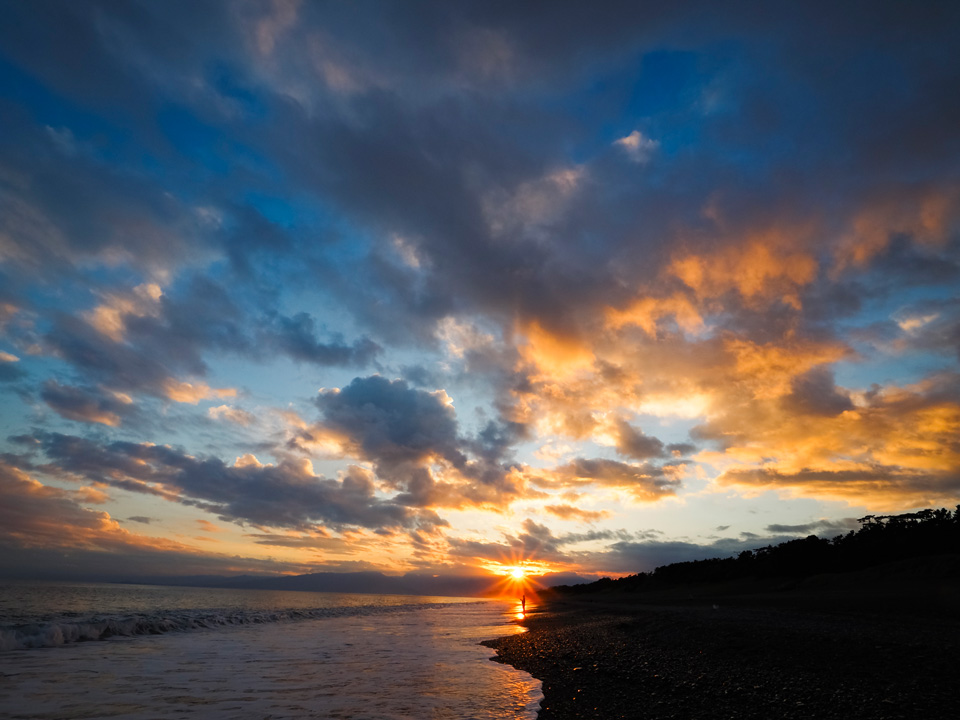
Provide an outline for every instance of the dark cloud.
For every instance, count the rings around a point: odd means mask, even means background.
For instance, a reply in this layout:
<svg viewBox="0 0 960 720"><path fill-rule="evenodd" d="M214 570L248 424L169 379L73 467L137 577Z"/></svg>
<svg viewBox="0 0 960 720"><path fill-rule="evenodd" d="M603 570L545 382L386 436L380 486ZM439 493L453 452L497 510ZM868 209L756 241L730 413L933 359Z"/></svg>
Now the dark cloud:
<svg viewBox="0 0 960 720"><path fill-rule="evenodd" d="M21 368L18 363L0 361L0 382L14 382L25 378L27 375L26 371Z"/></svg>
<svg viewBox="0 0 960 720"><path fill-rule="evenodd" d="M356 378L347 386L339 390L322 392L315 401L322 413L325 427L343 434L355 443L362 456L388 467L403 463L417 463L432 455L444 458L456 466L464 466L466 458L459 448L456 414L443 392L429 392L410 387L404 380L388 380L379 376Z"/></svg>
<svg viewBox="0 0 960 720"><path fill-rule="evenodd" d="M696 446L690 443L669 443L666 447L669 452L675 456L684 456L689 455L696 451Z"/></svg>
<svg viewBox="0 0 960 720"><path fill-rule="evenodd" d="M413 385L423 388L432 386L435 387L438 385L438 375L422 365L415 365L411 366L405 366L401 367L401 373L404 379Z"/></svg>
<svg viewBox="0 0 960 720"><path fill-rule="evenodd" d="M672 541L643 541L639 542L625 541L613 543L602 553L597 553L590 559L598 571L627 573L649 572L660 566L673 563L716 558L732 557L740 552L793 539L794 535L786 534L763 536L745 534L739 539L722 539L709 543L700 543L680 540Z"/></svg>
<svg viewBox="0 0 960 720"><path fill-rule="evenodd" d="M514 446L530 436L530 430L525 424L506 420L490 421L481 429L472 445L474 452L491 463L498 461L511 451Z"/></svg>
<svg viewBox="0 0 960 720"><path fill-rule="evenodd" d="M944 299L930 300L912 304L898 311L897 316L899 323L891 334L896 334L896 346L912 351L922 350L953 355L960 361L960 298L953 297Z"/></svg>
<svg viewBox="0 0 960 720"><path fill-rule="evenodd" d="M159 495L167 499L198 507L228 520L276 527L307 528L319 523L338 527L413 527L417 524L444 524L441 519L429 511L413 511L394 502L377 498L373 481L368 472L358 467L349 467L340 480L332 480L313 474L308 464L283 462L278 465L245 464L231 466L216 458L197 458L168 447L124 442L100 443L73 436L46 434L38 436L51 463L48 471L64 471L130 491Z"/></svg>
<svg viewBox="0 0 960 720"><path fill-rule="evenodd" d="M54 380L48 380L43 385L40 396L46 404L60 416L70 420L114 426L120 425L124 420L137 412L130 402L124 402L95 389L75 387L61 384Z"/></svg>
<svg viewBox="0 0 960 720"><path fill-rule="evenodd" d="M204 553L178 542L131 533L119 527L107 513L84 508L86 494L82 491L69 491L41 484L21 471L4 463L0 464L0 571L6 577L21 577L34 579L125 580L151 574L159 577L177 574L226 574L303 571L303 566L289 563ZM138 522L146 518L130 518Z"/></svg>
<svg viewBox="0 0 960 720"><path fill-rule="evenodd" d="M838 389L835 384L833 374L828 368L816 368L794 379L792 383L791 392L785 399L791 410L809 415L832 416L855 408L848 394Z"/></svg>
<svg viewBox="0 0 960 720"><path fill-rule="evenodd" d="M144 307L131 307L126 297L107 297L102 306L113 314L115 327L99 327L96 316L83 318L63 313L55 314L51 328L42 338L50 350L90 380L116 390L140 392L163 398L171 397L171 385L181 382L181 378L204 378L210 373L205 353L234 354L256 361L266 361L280 355L322 366L341 365L365 366L380 352L380 346L364 336L348 346L338 335L326 344L316 337L314 319L304 312L291 319L273 312L266 314L247 310L235 301L223 286L208 278L195 277L180 288L154 299L136 298Z"/></svg>
<svg viewBox="0 0 960 720"><path fill-rule="evenodd" d="M620 454L640 460L665 456L664 445L659 439L645 435L625 421L620 421L617 425L617 449Z"/></svg>
<svg viewBox="0 0 960 720"><path fill-rule="evenodd" d="M784 207L767 203L773 193L796 198L792 217L839 191L846 201L831 206L852 208L862 204L866 191L816 176L821 163L812 161L771 179L768 164L784 155L784 134L826 163L839 163L836 147L848 148L846 163L864 162L878 153L849 150L866 144L875 152L878 135L917 138L951 126L944 117L905 112L902 107L943 107L953 72L928 60L942 46L945 5L934 12L870 13L875 35L860 32L861 12L834 9L758 15L729 8L711 29L703 27L693 3L658 11L613 2L603 12L587 13L568 5L544 27L537 11L466 4L454 10L431 3L403 13L307 7L269 50L257 46L257 26L272 10L125 9L106 5L93 14L51 7L49 24L18 11L24 31L9 38L12 55L54 86L110 107L111 92L150 118L159 96L200 77L207 92L183 98L201 128L220 122L234 141L206 163L244 156L247 143L379 239L357 260L330 253L322 241L301 242L244 201L235 186L218 176L218 204L230 207L234 227L207 231L186 209L128 212L132 217L159 216L158 226L189 226L265 282L281 258L302 259L357 317L393 342L429 338L432 322L464 310L483 311L503 322L532 317L553 329L576 330L591 308L622 305L630 296L624 283L651 277L669 257L678 217L692 225L685 246L719 230L702 226L702 209L709 200L763 225ZM714 142L689 157L664 151L662 164L645 174L616 158L611 136L599 142L583 133L584 117L559 119L520 92L536 87L535 97L607 101L591 77L603 72L613 94L637 92L636 83L661 100L672 127L680 117L705 124ZM654 69L665 46L701 59L713 52L713 40L731 37L742 53L765 62L722 66L716 79L734 87L714 113L665 90L644 75L644 62ZM298 315L279 323L278 343L300 359L321 363L370 361L376 340L316 342ZM843 59L876 47L897 58L901 73L879 74L861 61L819 65L789 51L808 44L811 33L826 56ZM314 32L321 29L342 85L304 66L301 58ZM569 146L598 160L583 165L586 176L568 195L555 175ZM290 101L289 87L272 93L262 66L263 51L301 91L300 103ZM416 269L396 263L389 237L401 234L421 258ZM175 127L168 127L164 160L175 168L189 158ZM61 25L77 28L58 49L58 64L36 52ZM224 59L230 84L204 68L208 52ZM270 117L269 127L247 127L251 102ZM138 50L137 63L121 63L110 43ZM881 102L882 93L891 83L910 103ZM140 142L158 142L164 128L140 128ZM870 142L851 119L871 116ZM923 29L928 49L920 52L908 39ZM266 250L274 262L258 263L241 256ZM103 86L91 86L86 68L98 68ZM805 143L803 139L826 128L822 143ZM106 189L131 185L114 178L100 183ZM490 64L497 46L510 61ZM145 246L169 248L141 232ZM773 33L784 41L775 50L765 41ZM804 94L807 86L827 89L813 98ZM747 168L730 168L731 157L740 157ZM634 69L629 75L615 72L623 62ZM543 216L542 206L556 207L556 216ZM819 18L822 11L834 19L827 28ZM857 38L849 47L839 27ZM925 78L921 84L904 81L911 74ZM651 129L668 140L668 126ZM924 170L935 176L942 171L933 163ZM143 75L151 79L146 89L135 81ZM789 113L811 104L817 111ZM153 27L177 28L167 35ZM848 87L866 88L851 97Z"/></svg>
<svg viewBox="0 0 960 720"><path fill-rule="evenodd" d="M717 186L726 188L722 202L730 215L769 222L785 203L768 203L775 194L795 198L794 217L821 203L831 178L816 177L816 162L771 180L765 169L785 152L780 139L785 134L800 143L818 129L809 127L811 117L837 118L850 85L878 85L862 62L846 64L843 84L831 70L772 51L758 40L774 30L791 38L785 48L808 42L811 31L839 57L874 41L858 33L859 47L848 49L834 28L827 30L802 11L789 21L776 15L749 19L735 11L708 34L743 23L734 34L745 50L769 62L770 72L744 77L737 66L725 80L746 85L726 104L726 112L706 121L718 147L737 147L752 172L729 184L730 166L705 150L687 164L677 157L654 177L597 162L590 166L591 182L572 196L558 218L515 217L515 208L495 206L498 195L549 199L551 162L561 136L573 128L552 123L528 106L520 113L511 94L472 108L469 96L453 95L429 113L379 89L360 91L349 101L362 121L326 116L308 119L291 112L287 122L300 128L295 137L310 137L310 153L288 154L289 163L305 182L334 197L356 217L414 238L423 261L418 272L405 272L385 260L387 251L375 250L359 273L362 287L351 284L351 306L386 333L392 327L410 331L410 316L429 323L465 304L502 318L533 317L552 328L570 328L584 308L620 303L624 289L616 277L643 278L667 256L658 249L668 240L670 218L683 217L694 223ZM685 8L666 13L653 23L646 11L632 23L634 8L617 5L616 23L589 17L569 43L601 57L618 57L617 43L600 42L616 37L641 55L653 27L682 27L696 15ZM505 10L485 16L490 31L515 51L510 67L518 75L562 61L540 37L532 37L524 14ZM901 28L917 26L943 41L942 31L923 13L912 13L900 23L877 21L879 34L903 49L902 63L916 73L926 71L920 54L908 45ZM931 116L920 120L866 92L856 97L859 112L903 130L915 122L948 126ZM818 145L824 162L837 162L834 148L864 141L844 114L843 123L817 126L829 132ZM905 84L897 88L936 99L938 90L951 86L946 72L919 91ZM519 148L508 140L542 121L540 141ZM848 202L832 206L855 207L867 201L867 190L836 186ZM832 91L822 98L805 96L803 87L826 86ZM852 29L853 13L838 12L837 25ZM680 46L707 44L702 28L696 40L673 40ZM491 138L491 115L509 130ZM615 197L604 189L625 184L630 189ZM564 26L577 12L569 7L557 25ZM543 235L550 237L550 253L544 253ZM602 268L592 261L599 256L609 261ZM549 37L559 29L552 26L541 30ZM478 168L466 179L462 167ZM327 167L346 169L339 174L328 173ZM802 111L811 102L820 112ZM782 81L786 78L807 80L806 84ZM852 154L860 162L871 155ZM346 35L339 42L358 42Z"/></svg>
<svg viewBox="0 0 960 720"><path fill-rule="evenodd" d="M949 237L945 247L929 247L917 244L910 233L890 233L889 245L872 261L870 269L887 292L894 292L906 285L928 286L935 285L955 286L960 279L960 237Z"/></svg>
<svg viewBox="0 0 960 720"><path fill-rule="evenodd" d="M780 535L787 534L816 534L821 536L833 534L843 534L851 530L859 529L859 524L855 518L846 518L839 520L819 520L814 522L796 525L772 524L765 528L767 532Z"/></svg>
<svg viewBox="0 0 960 720"><path fill-rule="evenodd" d="M350 345L345 344L340 336L335 336L332 343L319 342L315 333L315 321L308 313L299 313L292 318L277 316L264 334L266 342L271 343L272 348L285 354L295 360L313 363L320 365L341 365L362 368L369 364L383 349L369 338L363 338Z"/></svg>
<svg viewBox="0 0 960 720"><path fill-rule="evenodd" d="M706 407L694 436L762 458L762 468L731 467L720 482L904 501L956 495L956 359L960 359L956 283L960 270L956 157L960 156L960 65L956 60L957 3L815 2L781 6L557 2L292 3L285 19L278 3L65 3L4 3L0 65L0 330L24 361L0 364L0 382L18 382L65 420L103 424L101 440L43 435L50 469L189 504L237 521L304 530L316 523L407 533L417 553L429 553L438 519L428 507L500 508L540 491L607 487L650 502L677 494L690 443L667 444L623 420L613 431L621 461L581 458L537 472L515 460L543 426L576 441L594 440L600 418L633 417L646 402ZM217 395L219 377L244 377L222 358L269 364L280 356L304 365L326 387L362 372L401 369L406 381L363 376L316 399L322 418L285 449L261 441L284 458L274 466L226 465L222 437L191 437L205 452L112 440L132 437L146 396L191 402ZM828 368L856 357L847 336L909 369L891 386L848 395ZM346 468L335 481L288 459L325 434L375 469ZM617 563L683 556L699 545L597 536ZM506 545L570 559L569 541L532 521ZM439 387L484 406L474 433L472 408L456 412ZM595 514L550 500L554 516L589 521ZM823 448L815 463L795 454L796 448Z"/></svg>
<svg viewBox="0 0 960 720"><path fill-rule="evenodd" d="M684 540L660 540L656 536L662 534L655 531L632 533L625 530L601 530L578 534L556 535L546 526L527 518L516 535L504 534L502 541L484 542L448 538L451 555L478 558L507 563L518 554L541 561L590 567L592 572L625 573L650 572L660 565L710 558L732 557L741 552L791 539L796 536L790 532L762 536L746 533L739 538L724 538L707 543ZM585 551L576 547L582 543L603 543L602 549Z"/></svg>
<svg viewBox="0 0 960 720"><path fill-rule="evenodd" d="M151 337L149 349L113 340L84 321L71 315L61 314L55 318L54 325L44 338L53 353L69 363L90 380L120 391L136 391L166 398L166 389L170 380L179 375L204 376L208 368L195 347L183 342L163 343L159 337Z"/></svg>

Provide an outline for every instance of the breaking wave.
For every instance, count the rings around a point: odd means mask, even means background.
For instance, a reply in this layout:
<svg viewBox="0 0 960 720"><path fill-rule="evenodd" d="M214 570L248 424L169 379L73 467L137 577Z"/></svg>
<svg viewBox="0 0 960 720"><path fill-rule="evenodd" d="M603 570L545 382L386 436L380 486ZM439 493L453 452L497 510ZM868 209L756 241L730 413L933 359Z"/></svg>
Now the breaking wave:
<svg viewBox="0 0 960 720"><path fill-rule="evenodd" d="M412 603L404 605L378 606L374 605L262 611L240 610L179 610L154 614L97 615L80 618L58 618L38 622L0 626L0 651L5 651L58 646L79 642L102 640L119 636L139 636L247 625L339 617L388 614L419 609L446 607L455 603Z"/></svg>

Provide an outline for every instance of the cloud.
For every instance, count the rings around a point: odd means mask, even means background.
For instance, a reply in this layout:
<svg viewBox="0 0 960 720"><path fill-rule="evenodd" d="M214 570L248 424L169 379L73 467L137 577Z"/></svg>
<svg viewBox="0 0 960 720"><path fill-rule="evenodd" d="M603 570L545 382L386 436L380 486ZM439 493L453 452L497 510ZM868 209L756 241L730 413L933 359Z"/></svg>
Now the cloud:
<svg viewBox="0 0 960 720"><path fill-rule="evenodd" d="M57 312L42 340L47 351L70 365L88 379L112 391L141 393L182 403L235 396L236 389L211 387L204 379L210 370L206 356L210 353L234 355L260 362L279 354L321 366L369 364L381 347L364 337L349 346L335 336L332 343L321 343L314 334L315 322L306 312L290 318L271 312L249 316L221 285L207 278L192 277L179 292L164 292L155 284L137 286L131 293L105 293L98 306L74 315Z"/></svg>
<svg viewBox="0 0 960 720"><path fill-rule="evenodd" d="M217 406L209 408L207 412L208 416L214 419L222 419L243 426L247 426L253 423L256 418L253 414L243 409L226 405Z"/></svg>
<svg viewBox="0 0 960 720"><path fill-rule="evenodd" d="M24 378L28 374L17 364L20 358L10 353L0 352L0 382L13 382Z"/></svg>
<svg viewBox="0 0 960 720"><path fill-rule="evenodd" d="M698 459L725 468L716 479L719 485L751 489L779 489L790 494L841 499L851 504L862 504L866 499L872 508L894 509L951 503L958 489L960 458L952 438L960 428L960 398L956 395L954 373L933 377L909 387L877 387L861 396L853 408L836 414L836 401L828 394L818 396L827 401L827 413L820 412L812 423L808 413L785 412L768 402L744 407L717 418L697 432L701 437L724 438L723 453L701 452ZM751 427L749 433L738 432L737 427ZM824 376L817 383L822 388Z"/></svg>
<svg viewBox="0 0 960 720"><path fill-rule="evenodd" d="M75 421L90 423L97 423L112 427L120 425L124 419L133 416L136 411L128 397L106 393L89 388L84 388L62 385L54 380L48 380L42 385L41 397L48 406L63 418Z"/></svg>
<svg viewBox="0 0 960 720"><path fill-rule="evenodd" d="M919 350L952 355L960 361L960 297L924 301L902 308L893 316L901 332L889 339L893 351L899 353L915 352Z"/></svg>
<svg viewBox="0 0 960 720"><path fill-rule="evenodd" d="M351 465L337 481L315 474L309 461L289 461L274 465L239 463L231 466L216 458L196 458L170 447L124 442L102 444L76 437L50 433L37 436L51 464L49 470L71 473L126 490L159 496L172 501L197 507L227 520L270 527L309 528L319 523L339 527L356 526L374 528L411 528L420 523L431 525L444 522L428 510L415 511L389 500L378 499L369 471Z"/></svg>
<svg viewBox="0 0 960 720"><path fill-rule="evenodd" d="M171 378L165 381L163 385L163 395L174 402L196 404L203 400L210 399L217 399L236 396L237 392L235 388L212 388L204 382L189 382L176 380Z"/></svg>
<svg viewBox="0 0 960 720"><path fill-rule="evenodd" d="M643 133L638 130L633 130L630 134L615 141L615 145L621 149L631 161L638 163L645 163L649 161L653 153L659 148L660 144L658 141L645 137Z"/></svg>
<svg viewBox="0 0 960 720"><path fill-rule="evenodd" d="M640 460L665 456L664 444L656 438L645 435L622 420L617 426L618 433L617 440L617 450L623 455Z"/></svg>
<svg viewBox="0 0 960 720"><path fill-rule="evenodd" d="M103 479L114 487L193 505L231 520L287 529L308 544L318 524L402 534L430 562L439 551L437 507L503 512L518 500L547 503L552 516L608 524L562 496L580 490L646 502L684 496L687 473L713 490L819 497L890 507L957 498L957 394L960 195L953 160L960 152L954 5L804 6L764 13L733 7L705 22L702 4L566 6L544 25L545 3L424 3L394 13L312 3L79 4L38 1L11 6L1 27L4 132L0 140L0 324L8 353L0 354L0 382L24 399L8 412L32 404L43 427L92 422L98 439L44 435L51 471ZM317 420L240 447L225 423L249 424L250 412L224 402L243 393L238 377L296 407L299 381L343 387L320 393ZM561 537L534 523L509 541L574 561ZM650 547L632 537L610 557L680 557L697 543ZM525 465L536 446L555 467ZM323 462L328 478L302 464L308 456Z"/></svg>
<svg viewBox="0 0 960 720"><path fill-rule="evenodd" d="M444 390L427 391L412 387L404 380L387 380L379 376L355 379L344 388L322 391L315 401L322 414L322 420L293 440L294 448L302 442L315 446L334 447L342 456L362 458L373 463L378 477L387 487L403 491L395 497L398 502L415 507L453 507L480 506L497 511L527 492L525 477L509 459L510 448L525 436L526 428L521 424L508 421L489 421L472 437L460 435L454 403Z"/></svg>
<svg viewBox="0 0 960 720"><path fill-rule="evenodd" d="M785 402L796 412L813 415L832 416L854 409L854 405L848 394L840 391L835 386L833 374L826 368L820 367L809 371L793 380L790 394L785 396Z"/></svg>
<svg viewBox="0 0 960 720"><path fill-rule="evenodd" d="M271 12L261 17L255 26L255 35L257 43L257 48L262 55L267 56L271 55L277 42L288 29L296 23L300 4L299 0L274 0L271 4Z"/></svg>
<svg viewBox="0 0 960 720"><path fill-rule="evenodd" d="M845 518L840 520L831 520L823 519L808 523L796 525L772 524L765 528L767 532L777 534L816 534L825 535L829 533L843 534L848 531L855 530L860 527L855 518Z"/></svg>
<svg viewBox="0 0 960 720"><path fill-rule="evenodd" d="M321 392L316 402L323 415L324 426L330 431L341 434L351 442L360 456L388 466L404 463L421 462L433 454L456 465L463 465L467 460L459 448L456 415L449 397L441 390L430 392L412 388L403 380L388 380L377 375L365 378L356 378L347 386L339 390Z"/></svg>
<svg viewBox="0 0 960 720"><path fill-rule="evenodd" d="M659 467L648 464L634 465L611 460L577 458L568 463L549 470L531 470L533 483L550 488L583 488L590 485L600 488L613 488L627 490L636 500L648 502L659 500L675 494L680 485L680 480L675 476L677 468L671 466Z"/></svg>
<svg viewBox="0 0 960 720"><path fill-rule="evenodd" d="M4 259L28 275L73 274L76 266L91 261L107 264L121 262L132 263L147 273L161 273L183 260L198 256L198 250L212 241L195 222L189 207L144 177L136 177L80 152L62 153L68 127L56 136L29 124L18 112L9 115L8 138L2 149L5 182L0 187L0 230Z"/></svg>
<svg viewBox="0 0 960 720"><path fill-rule="evenodd" d="M108 513L83 508L83 492L65 490L42 484L22 471L0 461L0 568L6 577L127 581L149 575L163 577L175 574L226 574L303 571L305 566L290 563L214 554L165 538L142 535L124 530ZM129 519L141 523L150 518L134 517Z"/></svg>
<svg viewBox="0 0 960 720"><path fill-rule="evenodd" d="M718 479L719 484L785 490L813 497L829 497L847 500L851 504L859 504L864 497L869 497L872 507L898 509L908 507L937 506L951 502L960 488L960 476L953 472L943 473L928 473L913 471L895 466L865 464L853 464L848 468L826 469L803 468L794 472L783 472L773 468L734 469L723 472Z"/></svg>
<svg viewBox="0 0 960 720"><path fill-rule="evenodd" d="M606 511L593 511L585 510L566 504L558 504L552 505L548 504L543 507L545 511L562 519L567 520L577 520L583 522L594 522L609 516L611 514Z"/></svg>
<svg viewBox="0 0 960 720"><path fill-rule="evenodd" d="M147 316L157 316L162 311L160 300L163 294L161 287L155 283L139 285L128 293L107 293L99 306L81 314L91 326L115 342L121 342L125 339L127 322L132 319Z"/></svg>
<svg viewBox="0 0 960 720"><path fill-rule="evenodd" d="M681 540L667 540L621 541L613 543L604 552L593 554L589 559L589 565L600 572L623 573L650 572L663 565L713 558L731 557L743 551L778 543L792 538L792 535L748 536L737 539L721 539L708 544Z"/></svg>
<svg viewBox="0 0 960 720"><path fill-rule="evenodd" d="M488 541L467 540L451 537L447 539L453 557L478 558L509 564L511 558L522 557L539 562L546 562L562 568L580 567L587 568L593 573L629 574L653 571L657 566L708 558L732 557L740 552L792 539L797 534L791 531L763 536L747 533L738 538L723 538L709 542L698 542L691 540L658 540L656 531L638 532L601 530L580 534L557 535L549 528L528 518L522 524L521 531L514 533L504 533L500 540Z"/></svg>
<svg viewBox="0 0 960 720"><path fill-rule="evenodd" d="M82 493L44 485L20 470L5 463L0 463L0 495L4 499L0 506L2 541L24 547L51 547L108 551L120 548L128 549L137 548L168 550L186 550L184 546L166 540L144 537L127 532L105 512L86 509L81 504Z"/></svg>
<svg viewBox="0 0 960 720"><path fill-rule="evenodd" d="M198 519L196 522L200 528L202 532L209 533L214 533L223 532L223 528L220 527L215 524L203 519Z"/></svg>
<svg viewBox="0 0 960 720"><path fill-rule="evenodd" d="M790 228L764 233L745 242L727 242L722 250L708 253L682 255L674 259L668 270L702 298L718 297L731 290L736 290L747 303L760 303L776 297L795 307L800 304L799 289L815 280L818 270L818 262L810 253L794 249L809 244L803 236L811 230L802 227L795 230Z"/></svg>
<svg viewBox="0 0 960 720"><path fill-rule="evenodd" d="M345 344L339 337L330 343L321 343L315 337L315 320L308 313L299 313L291 318L277 316L263 333L264 340L274 345L277 350L285 353L295 360L314 363L321 366L344 365L363 367L369 364L383 349L369 338L362 338L349 345Z"/></svg>

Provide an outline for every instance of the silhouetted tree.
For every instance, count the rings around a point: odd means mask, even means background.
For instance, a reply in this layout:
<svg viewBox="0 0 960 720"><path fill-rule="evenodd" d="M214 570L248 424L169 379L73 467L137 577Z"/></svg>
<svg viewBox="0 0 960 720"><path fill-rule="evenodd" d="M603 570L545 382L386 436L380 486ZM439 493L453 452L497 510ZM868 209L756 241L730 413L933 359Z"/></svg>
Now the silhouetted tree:
<svg viewBox="0 0 960 720"><path fill-rule="evenodd" d="M657 567L652 573L641 573L616 580L604 578L593 583L553 588L560 594L578 594L607 591L634 592L692 583L713 583L750 578L796 578L823 573L851 572L893 561L947 554L960 554L960 504L953 513L945 508L921 510L917 512L894 515L868 515L858 519L861 528L828 540L814 535L752 550L742 551L735 557L680 562Z"/></svg>

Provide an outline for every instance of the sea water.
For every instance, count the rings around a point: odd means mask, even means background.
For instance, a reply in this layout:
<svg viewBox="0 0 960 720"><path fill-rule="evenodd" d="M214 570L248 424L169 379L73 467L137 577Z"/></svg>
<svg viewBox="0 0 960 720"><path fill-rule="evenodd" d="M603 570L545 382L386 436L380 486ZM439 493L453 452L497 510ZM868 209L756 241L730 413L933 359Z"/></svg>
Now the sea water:
<svg viewBox="0 0 960 720"><path fill-rule="evenodd" d="M12 719L92 718L342 718L376 720L400 719L535 719L541 697L539 681L525 673L489 660L492 651L478 644L481 640L523 631L515 622L515 603L454 598L79 584L0 585L0 714Z"/></svg>

